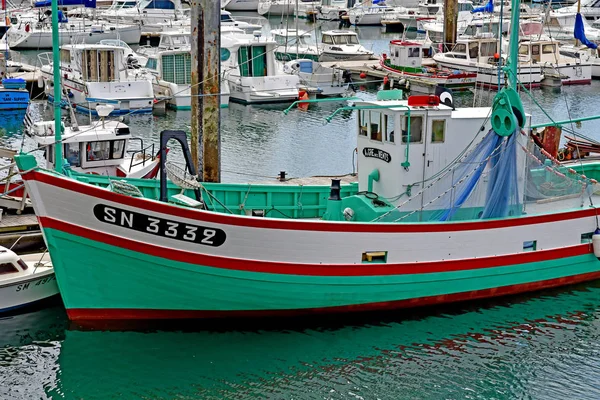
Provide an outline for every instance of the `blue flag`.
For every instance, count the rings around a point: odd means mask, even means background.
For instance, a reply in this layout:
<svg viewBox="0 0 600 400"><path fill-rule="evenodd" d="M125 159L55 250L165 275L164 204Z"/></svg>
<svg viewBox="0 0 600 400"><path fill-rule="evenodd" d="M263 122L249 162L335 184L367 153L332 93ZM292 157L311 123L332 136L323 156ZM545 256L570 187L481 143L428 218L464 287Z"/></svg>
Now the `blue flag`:
<svg viewBox="0 0 600 400"><path fill-rule="evenodd" d="M597 49L597 45L586 38L584 30L584 23L581 14L577 12L576 19L574 29L574 38L579 40L583 44L592 49Z"/></svg>
<svg viewBox="0 0 600 400"><path fill-rule="evenodd" d="M484 6L475 8L470 12L475 13L482 12L489 13L493 13L494 11L494 7L493 0L489 0L489 2Z"/></svg>

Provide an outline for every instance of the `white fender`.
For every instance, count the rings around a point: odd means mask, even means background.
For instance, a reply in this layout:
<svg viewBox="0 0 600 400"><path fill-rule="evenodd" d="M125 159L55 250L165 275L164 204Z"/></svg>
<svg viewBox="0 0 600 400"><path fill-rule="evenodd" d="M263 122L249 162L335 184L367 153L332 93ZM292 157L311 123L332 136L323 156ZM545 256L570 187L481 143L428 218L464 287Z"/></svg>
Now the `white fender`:
<svg viewBox="0 0 600 400"><path fill-rule="evenodd" d="M592 236L592 243L594 254L596 257L600 258L600 231L598 230L596 230Z"/></svg>

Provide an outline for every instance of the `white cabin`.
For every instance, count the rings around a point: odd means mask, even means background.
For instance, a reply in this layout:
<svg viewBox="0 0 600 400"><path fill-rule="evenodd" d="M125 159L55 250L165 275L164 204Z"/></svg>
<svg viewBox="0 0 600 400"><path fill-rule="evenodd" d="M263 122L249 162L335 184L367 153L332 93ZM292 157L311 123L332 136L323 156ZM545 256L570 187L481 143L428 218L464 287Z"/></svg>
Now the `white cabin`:
<svg viewBox="0 0 600 400"><path fill-rule="evenodd" d="M116 45L89 44L63 45L60 50L60 65L63 87L71 103L80 111L95 113L95 105L109 101L115 103L113 115L134 112L152 112L154 96L152 88L152 78L148 72L142 69L134 67L128 63L127 49ZM54 79L51 53L43 53L38 56L42 64L41 71L46 94L52 99Z"/></svg>
<svg viewBox="0 0 600 400"><path fill-rule="evenodd" d="M432 181L433 177L462 155L464 150L470 147L476 137L480 137L491 129L489 107L462 108L456 109L440 103L437 96L413 96L406 100L394 100L402 95L393 97L393 91L386 91L391 94L381 96L382 90L375 101L367 101L354 103L358 109L358 137L357 141L359 174L358 181L358 191L373 192L386 199L393 205L399 205L411 199L408 204L403 205L402 210L407 211L419 209L445 190L438 185L438 190L419 192ZM360 109L361 106L373 107L381 107L381 109ZM472 201L477 202L482 200L475 195ZM519 163L524 163L524 157ZM520 185L524 183L521 178Z"/></svg>

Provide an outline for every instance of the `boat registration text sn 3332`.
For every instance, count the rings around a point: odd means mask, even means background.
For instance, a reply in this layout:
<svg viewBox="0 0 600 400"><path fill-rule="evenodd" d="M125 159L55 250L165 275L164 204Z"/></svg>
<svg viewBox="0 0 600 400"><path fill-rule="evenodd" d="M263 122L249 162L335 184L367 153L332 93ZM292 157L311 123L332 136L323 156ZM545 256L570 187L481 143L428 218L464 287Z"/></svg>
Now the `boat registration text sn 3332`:
<svg viewBox="0 0 600 400"><path fill-rule="evenodd" d="M146 215L136 212L122 209L101 204L94 206L93 212L96 218L102 222L137 231L182 241L217 247L222 245L226 239L226 235L224 231L220 229L205 227L169 220L162 218Z"/></svg>

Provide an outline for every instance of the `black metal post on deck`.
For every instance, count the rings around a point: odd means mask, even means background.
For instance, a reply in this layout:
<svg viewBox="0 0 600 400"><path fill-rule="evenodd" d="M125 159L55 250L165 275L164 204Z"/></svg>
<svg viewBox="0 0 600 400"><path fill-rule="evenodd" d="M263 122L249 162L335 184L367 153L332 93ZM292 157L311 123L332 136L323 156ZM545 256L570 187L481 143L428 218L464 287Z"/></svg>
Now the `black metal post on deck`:
<svg viewBox="0 0 600 400"><path fill-rule="evenodd" d="M444 0L444 51L450 51L453 47L456 42L457 34L458 6L458 0Z"/></svg>
<svg viewBox="0 0 600 400"><path fill-rule="evenodd" d="M191 0L191 62L192 66L191 77L191 151L193 159L198 171L202 171L203 182L220 182L220 176L220 44L220 1L212 0Z"/></svg>

